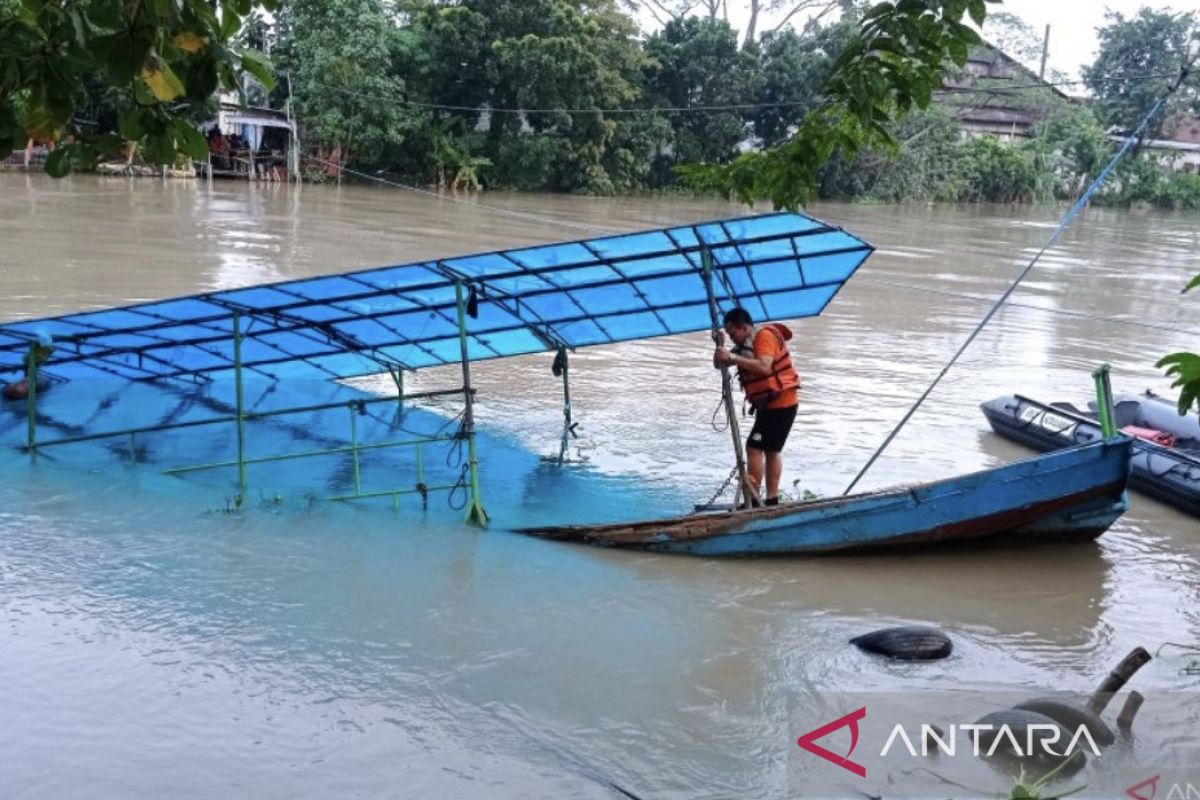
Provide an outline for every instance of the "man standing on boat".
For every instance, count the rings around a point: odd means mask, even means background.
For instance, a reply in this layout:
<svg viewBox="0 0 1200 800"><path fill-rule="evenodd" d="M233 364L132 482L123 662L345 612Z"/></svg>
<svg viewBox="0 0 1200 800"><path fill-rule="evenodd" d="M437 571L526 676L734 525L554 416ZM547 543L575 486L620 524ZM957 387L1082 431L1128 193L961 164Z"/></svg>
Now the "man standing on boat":
<svg viewBox="0 0 1200 800"><path fill-rule="evenodd" d="M786 344L792 337L791 329L780 323L767 323L756 327L751 316L745 309L738 307L726 313L723 320L724 331L735 345L729 351L719 341L714 354L714 367L728 366L735 367L755 421L746 444L748 477L755 489L760 491L764 475L766 480L766 506L779 504L779 485L783 471L782 451L796 417L800 382Z"/></svg>

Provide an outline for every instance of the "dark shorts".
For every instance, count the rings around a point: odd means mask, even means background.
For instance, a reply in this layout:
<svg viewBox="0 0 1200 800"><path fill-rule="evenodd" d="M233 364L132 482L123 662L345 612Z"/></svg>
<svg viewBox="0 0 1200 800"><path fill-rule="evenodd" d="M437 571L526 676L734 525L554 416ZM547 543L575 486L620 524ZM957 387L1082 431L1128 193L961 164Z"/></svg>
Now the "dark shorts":
<svg viewBox="0 0 1200 800"><path fill-rule="evenodd" d="M759 450L769 453L781 452L786 442L795 419L798 406L794 405L786 408L774 409L760 409L755 416L755 422L747 440L747 448Z"/></svg>

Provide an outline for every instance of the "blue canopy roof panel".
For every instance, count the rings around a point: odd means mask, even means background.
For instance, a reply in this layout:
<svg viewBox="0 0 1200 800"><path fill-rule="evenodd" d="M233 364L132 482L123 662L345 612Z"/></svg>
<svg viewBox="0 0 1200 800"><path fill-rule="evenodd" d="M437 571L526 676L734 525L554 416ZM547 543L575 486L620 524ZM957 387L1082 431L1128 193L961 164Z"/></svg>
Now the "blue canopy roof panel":
<svg viewBox="0 0 1200 800"><path fill-rule="evenodd" d="M711 253L713 290L722 309L742 304L757 319L792 319L818 315L873 250L870 245L846 232L802 214L778 213L572 242L429 261L204 294L113 309L0 325L0 373L21 373L31 343L51 338L54 349L40 370L56 378L209 379L234 368L233 332L235 315L243 335L242 368L272 378L348 378L395 368L412 369L455 363L460 359L455 289L459 281L476 296L479 315L467 320L469 357L487 359L705 330L711 327L701 251Z"/></svg>

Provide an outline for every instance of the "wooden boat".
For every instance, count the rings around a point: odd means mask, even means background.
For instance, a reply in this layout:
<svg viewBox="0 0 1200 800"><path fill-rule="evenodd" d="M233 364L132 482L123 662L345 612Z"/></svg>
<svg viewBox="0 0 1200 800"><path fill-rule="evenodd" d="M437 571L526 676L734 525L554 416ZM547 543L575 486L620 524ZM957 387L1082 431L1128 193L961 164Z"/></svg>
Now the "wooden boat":
<svg viewBox="0 0 1200 800"><path fill-rule="evenodd" d="M1131 487L1158 500L1200 517L1200 424L1195 415L1180 416L1175 404L1148 391L1143 395L1120 395L1114 406L1115 425L1133 435ZM981 408L993 430L1004 437L1044 452L1102 439L1101 426L1095 411L1078 408L1068 403L1045 404L1019 395L1009 395L982 403Z"/></svg>
<svg viewBox="0 0 1200 800"><path fill-rule="evenodd" d="M1130 475L1131 439L1122 437L1062 450L988 470L931 483L836 498L783 504L779 506L640 522L518 529L520 533L546 539L641 550L711 556L795 555L903 549L925 546L991 542L1033 543L1095 540L1127 510L1125 491Z"/></svg>

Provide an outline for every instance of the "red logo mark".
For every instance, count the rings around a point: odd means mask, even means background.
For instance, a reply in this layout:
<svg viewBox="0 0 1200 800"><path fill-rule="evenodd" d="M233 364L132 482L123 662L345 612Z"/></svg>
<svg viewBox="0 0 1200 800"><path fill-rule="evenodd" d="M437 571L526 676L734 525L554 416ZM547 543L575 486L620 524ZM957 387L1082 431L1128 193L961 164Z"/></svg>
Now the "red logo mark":
<svg viewBox="0 0 1200 800"><path fill-rule="evenodd" d="M1127 796L1135 800L1155 800L1160 776L1156 775L1151 778L1129 788L1126 792Z"/></svg>
<svg viewBox="0 0 1200 800"><path fill-rule="evenodd" d="M866 717L866 708L864 707L828 724L807 733L800 737L797 742L801 748L855 774L860 777L866 778L866 768L849 759L857 745L859 737L859 721ZM838 755L814 742L844 727L849 727L851 735L851 746L845 756ZM1153 798L1140 798L1137 800L1153 800Z"/></svg>

